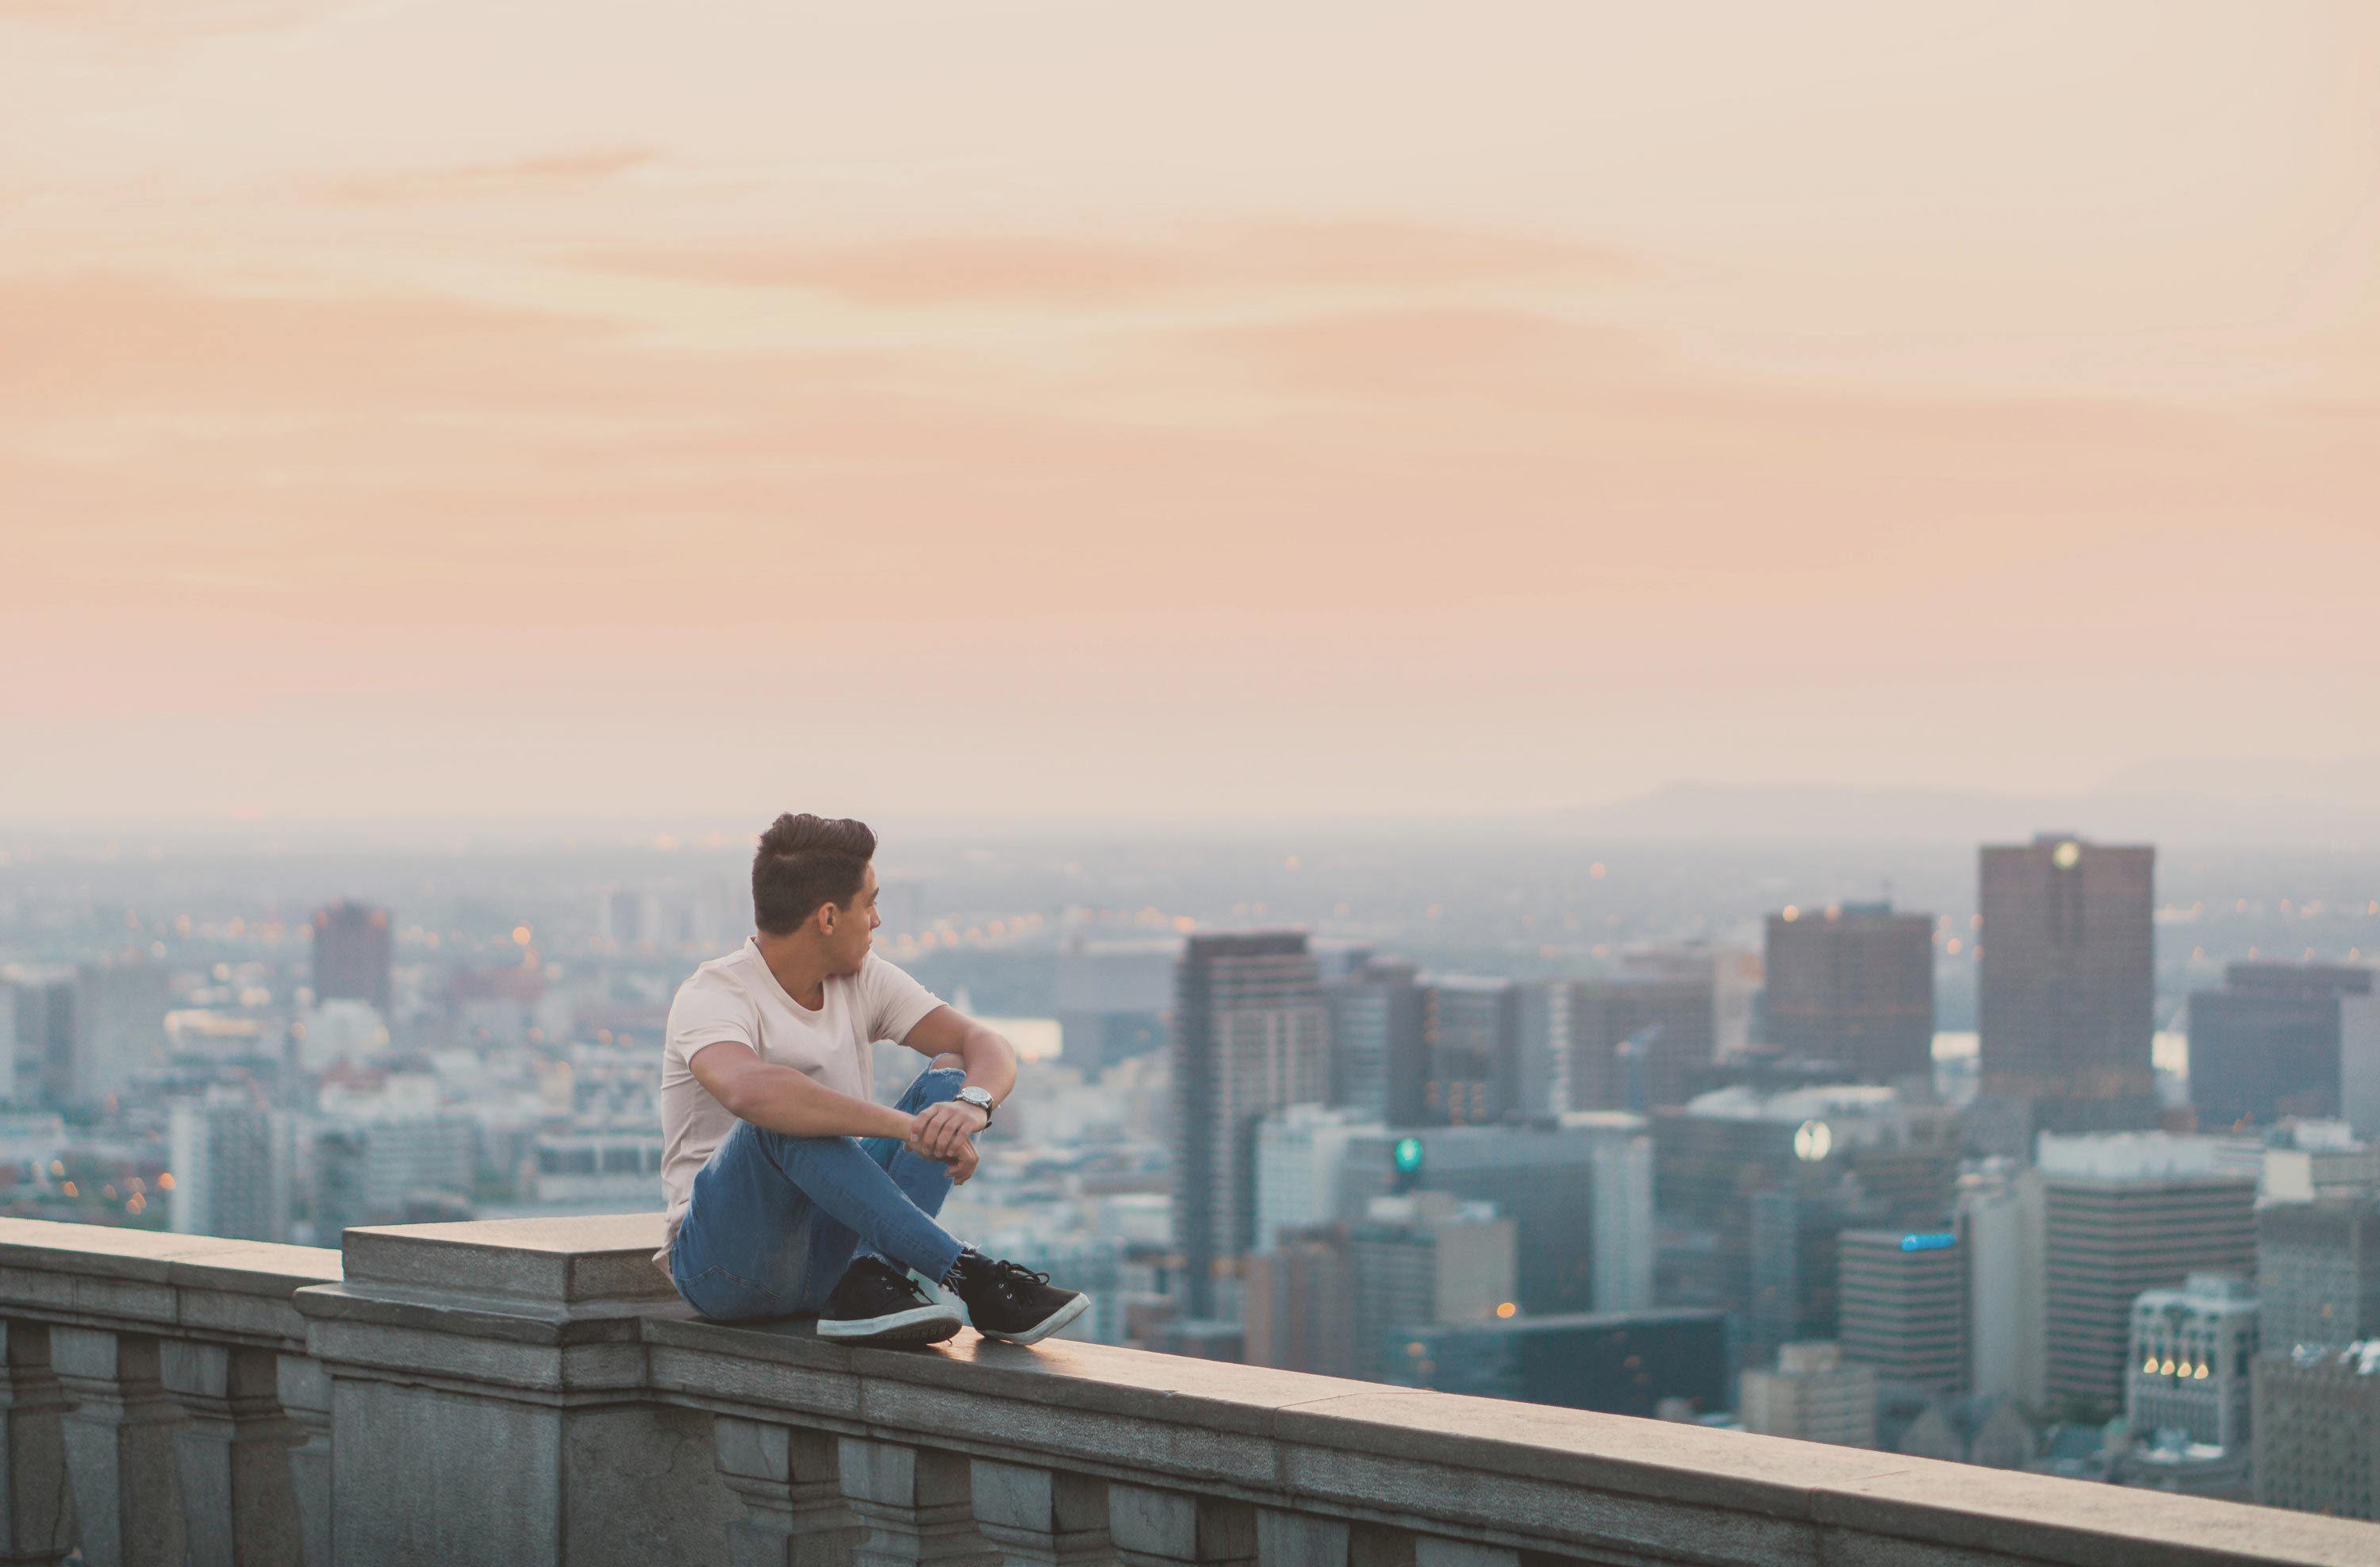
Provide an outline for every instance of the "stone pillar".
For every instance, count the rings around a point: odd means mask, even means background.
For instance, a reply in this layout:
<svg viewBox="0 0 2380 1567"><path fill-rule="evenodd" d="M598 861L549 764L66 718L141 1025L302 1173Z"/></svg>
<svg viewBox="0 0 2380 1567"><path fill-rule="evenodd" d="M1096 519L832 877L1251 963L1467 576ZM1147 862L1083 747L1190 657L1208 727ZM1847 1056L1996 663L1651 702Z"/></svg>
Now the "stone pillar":
<svg viewBox="0 0 2380 1567"><path fill-rule="evenodd" d="M277 1388L280 1405L294 1426L297 1442L286 1453L303 1559L308 1567L332 1567L332 1427L330 1379L320 1363L301 1354L284 1354L277 1357Z"/></svg>
<svg viewBox="0 0 2380 1567"><path fill-rule="evenodd" d="M283 1414L278 1390L278 1356L273 1351L167 1340L161 1351L161 1380L189 1423L175 1439L188 1534L190 1567L303 1567L302 1548L288 1453L298 1439L298 1427Z"/></svg>
<svg viewBox="0 0 2380 1567"><path fill-rule="evenodd" d="M868 1530L855 1555L855 1567L1002 1567L1000 1559L977 1531L973 1515L969 1461L964 1455L898 1443L844 1437L840 1459L844 1493Z"/></svg>
<svg viewBox="0 0 2380 1567"><path fill-rule="evenodd" d="M721 1415L713 1420L716 1460L721 1476L749 1511L747 1516L727 1525L732 1567L850 1567L865 1528L842 1494L838 1439L829 1434Z"/></svg>
<svg viewBox="0 0 2380 1567"><path fill-rule="evenodd" d="M160 1382L160 1343L154 1336L60 1326L51 1330L53 1364L73 1409L62 1422L76 1504L76 1533L87 1567L183 1567L188 1555L174 1439L187 1421Z"/></svg>
<svg viewBox="0 0 2380 1567"><path fill-rule="evenodd" d="M1257 1560L1267 1567L1350 1567L1351 1524L1344 1520L1271 1508L1259 1508L1257 1516Z"/></svg>
<svg viewBox="0 0 2380 1567"><path fill-rule="evenodd" d="M1111 1567L1117 1560L1109 1534L1107 1483L1097 1477L978 1458L972 1460L973 1511L978 1531L1013 1563L1041 1567Z"/></svg>
<svg viewBox="0 0 2380 1567"><path fill-rule="evenodd" d="M72 1508L61 1417L69 1407L52 1367L49 1329L38 1324L0 1320L0 1348L5 1348L6 1376L0 1378L0 1567L55 1567L70 1551Z"/></svg>
<svg viewBox="0 0 2380 1567"><path fill-rule="evenodd" d="M1119 1561L1126 1567L1172 1567L1175 1564L1196 1564L1199 1567L1254 1567L1257 1560L1257 1510L1245 1502L1113 1483L1109 1488L1110 1527Z"/></svg>

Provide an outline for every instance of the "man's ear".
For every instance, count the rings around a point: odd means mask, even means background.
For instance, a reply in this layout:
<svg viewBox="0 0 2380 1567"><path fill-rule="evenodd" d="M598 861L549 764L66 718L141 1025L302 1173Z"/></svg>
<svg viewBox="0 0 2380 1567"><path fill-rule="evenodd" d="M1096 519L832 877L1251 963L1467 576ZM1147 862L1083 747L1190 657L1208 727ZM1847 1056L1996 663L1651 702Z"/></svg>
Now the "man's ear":
<svg viewBox="0 0 2380 1567"><path fill-rule="evenodd" d="M812 917L821 936L830 936L833 926L840 912L831 901L821 904Z"/></svg>

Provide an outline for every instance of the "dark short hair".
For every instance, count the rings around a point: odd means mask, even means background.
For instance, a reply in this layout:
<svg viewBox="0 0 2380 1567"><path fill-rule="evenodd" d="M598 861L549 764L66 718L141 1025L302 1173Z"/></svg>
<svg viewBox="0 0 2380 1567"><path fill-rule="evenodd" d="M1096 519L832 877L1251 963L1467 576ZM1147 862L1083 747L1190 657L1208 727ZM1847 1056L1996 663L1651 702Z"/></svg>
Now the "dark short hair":
<svg viewBox="0 0 2380 1567"><path fill-rule="evenodd" d="M761 834L751 874L755 919L758 929L771 935L789 935L823 905L847 905L858 893L878 843L868 825L853 819L826 819L811 814L783 814Z"/></svg>

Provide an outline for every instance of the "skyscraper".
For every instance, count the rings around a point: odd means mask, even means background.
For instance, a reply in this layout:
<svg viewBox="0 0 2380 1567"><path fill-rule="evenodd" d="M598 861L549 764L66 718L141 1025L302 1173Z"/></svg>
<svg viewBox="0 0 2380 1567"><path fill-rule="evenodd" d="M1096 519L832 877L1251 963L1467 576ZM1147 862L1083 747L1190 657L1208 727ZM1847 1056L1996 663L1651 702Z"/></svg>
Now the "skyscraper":
<svg viewBox="0 0 2380 1567"><path fill-rule="evenodd" d="M2284 1353L2299 1345L2338 1345L2380 1338L2380 1202L2370 1199L2272 1203L2257 1210L2256 1269L2264 1345Z"/></svg>
<svg viewBox="0 0 2380 1567"><path fill-rule="evenodd" d="M1889 1230L1846 1230L1839 1235L1840 1342L1844 1358L1874 1367L1881 1383L1947 1396L1963 1392L1966 1378L1967 1266L1956 1232L1907 1232Z"/></svg>
<svg viewBox="0 0 2380 1567"><path fill-rule="evenodd" d="M243 1097L223 1094L175 1103L169 1116L169 1148L175 1182L170 1208L174 1233L276 1242L287 1240L291 1190L291 1132L287 1117Z"/></svg>
<svg viewBox="0 0 2380 1567"><path fill-rule="evenodd" d="M2358 1001L2374 996L2374 970L2360 966L2244 961L2227 966L2225 989L2192 991L2189 1002L2189 1087L2202 1129L2213 1130L2238 1125L2267 1125L2284 1117L2331 1119L2341 1113L2343 1023Z"/></svg>
<svg viewBox="0 0 2380 1567"><path fill-rule="evenodd" d="M2380 1341L2368 1341L2342 1347L2277 1348L2259 1354L2253 1365L2254 1494L2258 1503L2350 1518L2380 1519Z"/></svg>
<svg viewBox="0 0 2380 1567"><path fill-rule="evenodd" d="M1418 1192L1409 1196L1375 1198L1365 1219L1350 1229L1348 1246L1353 1286L1353 1358L1355 1376L1384 1379L1392 1354L1409 1354L1407 1345L1390 1341L1402 1330L1438 1324L1496 1319L1501 1308L1518 1309L1515 1300L1515 1227L1487 1203L1461 1203L1441 1192Z"/></svg>
<svg viewBox="0 0 2380 1567"><path fill-rule="evenodd" d="M1323 1101L1329 1087L1329 1020L1316 965L1303 931L1270 931L1193 936L1177 966L1172 1051L1176 1124L1172 1188L1175 1241L1184 1257L1189 1317L1214 1316L1217 1275L1255 1246L1255 1124L1264 1113L1284 1105Z"/></svg>
<svg viewBox="0 0 2380 1567"><path fill-rule="evenodd" d="M2042 834L2026 845L1985 845L1979 855L1982 960L1979 1003L1981 1092L2028 1108L2034 1128L2062 1133L2152 1127L2157 1121L2151 1045L2154 1032L2154 848L2094 844L2065 834Z"/></svg>
<svg viewBox="0 0 2380 1567"><path fill-rule="evenodd" d="M385 1017L390 1013L392 994L393 934L387 910L347 900L317 911L313 917L312 971L316 1001L358 1000L369 1002Z"/></svg>
<svg viewBox="0 0 2380 1567"><path fill-rule="evenodd" d="M1642 1113L1687 1101L1694 1074L1712 1063L1716 1051L1718 986L1709 962L1694 976L1629 977L1575 984L1570 999L1571 1050L1570 1100L1572 1109L1623 1109Z"/></svg>
<svg viewBox="0 0 2380 1567"><path fill-rule="evenodd" d="M2046 1396L2086 1400L2113 1413L2125 1395L2132 1308L2143 1292L2179 1285L2193 1271L2248 1274L2253 1264L2256 1174L2225 1165L2217 1140L2152 1133L2041 1138L2038 1166L2044 1188L2044 1275Z"/></svg>
<svg viewBox="0 0 2380 1567"><path fill-rule="evenodd" d="M1745 1429L1760 1434L1859 1447L1873 1447L1876 1441L1877 1379L1874 1367L1844 1360L1839 1345L1830 1342L1804 1342L1782 1345L1774 1369L1747 1369L1740 1379L1739 1413Z"/></svg>
<svg viewBox="0 0 2380 1567"><path fill-rule="evenodd" d="M1424 1099L1427 1073L1423 1038L1423 1002L1415 970L1410 963L1366 957L1330 982L1326 989L1332 1023L1330 1102L1399 1127L1427 1124Z"/></svg>
<svg viewBox="0 0 2380 1567"><path fill-rule="evenodd" d="M1520 1111L1521 1043L1521 988L1510 978L1437 977L1421 986L1425 1075L1419 1096L1427 1124L1462 1125L1491 1123Z"/></svg>
<svg viewBox="0 0 2380 1567"><path fill-rule="evenodd" d="M83 964L77 966L71 1011L73 1027L69 1098L83 1104L97 1104L123 1090L136 1073L162 1066L165 1043L164 1020L170 1006L170 976L162 965L135 960Z"/></svg>
<svg viewBox="0 0 2380 1567"><path fill-rule="evenodd" d="M1790 1059L1834 1062L1851 1070L1859 1081L1888 1084L1912 1075L1930 1078L1935 1017L1933 919L1925 914L1896 913L1888 903L1847 905L1822 912L1770 914L1767 921L1765 1015L1768 1046Z"/></svg>

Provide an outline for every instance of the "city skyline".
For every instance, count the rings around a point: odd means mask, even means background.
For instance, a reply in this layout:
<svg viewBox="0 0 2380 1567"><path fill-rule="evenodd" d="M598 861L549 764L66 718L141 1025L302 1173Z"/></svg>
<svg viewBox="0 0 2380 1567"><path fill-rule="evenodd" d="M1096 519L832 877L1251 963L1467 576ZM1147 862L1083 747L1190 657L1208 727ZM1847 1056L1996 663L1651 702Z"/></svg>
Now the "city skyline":
<svg viewBox="0 0 2380 1567"><path fill-rule="evenodd" d="M291 3L0 6L0 192L12 213L0 292L7 552L0 722L42 765L0 782L0 818L759 813L830 792L867 756L873 815L1366 815L1564 808L1695 778L2058 792L2177 753L2270 765L2272 790L2362 750L2338 714L2380 672L2359 611L2373 568L2380 226L2364 194L2380 176L2380 24L2356 5L2016 6L1950 19L1864 0L1707 21L1634 6L1205 12L1170 26L1059 3L1001 18L943 5L840 13L728 5L692 21L627 9Z"/></svg>

